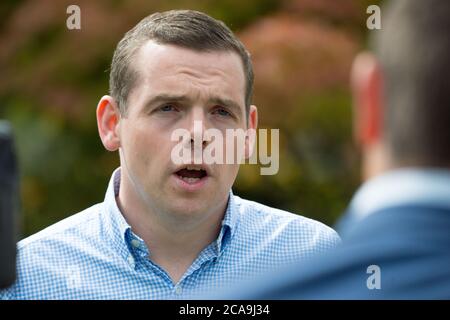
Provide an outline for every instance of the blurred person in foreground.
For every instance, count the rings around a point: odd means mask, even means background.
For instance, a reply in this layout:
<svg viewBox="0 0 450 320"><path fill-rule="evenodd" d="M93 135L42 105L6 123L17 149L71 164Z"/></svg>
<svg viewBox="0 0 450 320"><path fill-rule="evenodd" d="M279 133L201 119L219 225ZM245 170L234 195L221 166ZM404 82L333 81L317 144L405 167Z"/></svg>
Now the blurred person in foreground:
<svg viewBox="0 0 450 320"><path fill-rule="evenodd" d="M127 33L117 46L112 61L110 77L110 94L101 98L97 108L97 121L100 138L108 151L119 151L121 165L112 175L104 201L58 223L18 243L18 279L12 287L0 294L5 299L180 299L219 288L268 268L306 258L336 245L340 239L332 229L316 221L239 198L231 192L240 164L173 163L172 153L178 142L171 139L175 130L184 129L190 134L183 142L191 153L198 144L204 151L211 141L201 131L212 128L224 134L227 129L257 129L257 108L251 104L253 74L250 56L242 44L223 23L197 11L169 11L148 16ZM251 139L245 139L245 156L251 154Z"/></svg>
<svg viewBox="0 0 450 320"><path fill-rule="evenodd" d="M352 73L352 86L354 97L354 134L362 150L364 183L354 195L346 215L340 223L341 246L304 263L298 263L225 294L220 298L243 299L450 299L450 82L447 77L450 73L450 1L394 0L383 11L382 30L375 32L375 54L361 53L354 62Z"/></svg>

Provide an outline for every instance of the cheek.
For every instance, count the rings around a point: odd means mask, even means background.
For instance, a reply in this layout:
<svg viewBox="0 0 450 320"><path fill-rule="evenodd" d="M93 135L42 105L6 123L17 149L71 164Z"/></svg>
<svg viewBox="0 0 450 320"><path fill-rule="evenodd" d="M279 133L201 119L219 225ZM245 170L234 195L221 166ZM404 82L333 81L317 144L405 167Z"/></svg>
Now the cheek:
<svg viewBox="0 0 450 320"><path fill-rule="evenodd" d="M143 170L152 171L154 175L159 175L165 173L171 162L171 156L172 148L176 145L171 141L162 136L146 134L147 135L137 135L129 142L132 146L133 150L132 155L139 164L138 165L143 167Z"/></svg>
<svg viewBox="0 0 450 320"><path fill-rule="evenodd" d="M239 165L234 164L230 165L223 165L220 171L221 173L220 175L221 185L222 183L224 188L229 188L234 182L237 175L239 169Z"/></svg>
<svg viewBox="0 0 450 320"><path fill-rule="evenodd" d="M146 166L150 164L152 155L155 154L156 144L157 144L154 140L149 138L149 135L143 133L143 132L135 130L131 130L127 135L125 139L122 144L124 150L128 157L127 161L136 164L134 165Z"/></svg>
<svg viewBox="0 0 450 320"><path fill-rule="evenodd" d="M229 162L227 161L232 159L233 163L238 164L242 162L245 157L245 144L246 140L245 133L242 129L242 133L238 133L238 136L230 137L226 136L222 148L223 155L224 161ZM237 171L239 167L237 164L232 170Z"/></svg>

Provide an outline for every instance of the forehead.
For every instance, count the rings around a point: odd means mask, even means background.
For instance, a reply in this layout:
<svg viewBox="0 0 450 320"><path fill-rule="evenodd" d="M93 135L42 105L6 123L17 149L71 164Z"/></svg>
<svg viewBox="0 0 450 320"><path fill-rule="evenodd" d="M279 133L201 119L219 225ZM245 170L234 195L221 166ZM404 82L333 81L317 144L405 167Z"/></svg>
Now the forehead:
<svg viewBox="0 0 450 320"><path fill-rule="evenodd" d="M192 85L200 90L206 89L210 89L217 93L232 97L239 100L237 102L244 104L245 98L245 76L242 62L240 56L233 51L197 51L169 44L160 44L150 40L141 47L137 52L132 62L132 68L138 73L138 80L135 87L143 86L150 92L162 90L183 90Z"/></svg>

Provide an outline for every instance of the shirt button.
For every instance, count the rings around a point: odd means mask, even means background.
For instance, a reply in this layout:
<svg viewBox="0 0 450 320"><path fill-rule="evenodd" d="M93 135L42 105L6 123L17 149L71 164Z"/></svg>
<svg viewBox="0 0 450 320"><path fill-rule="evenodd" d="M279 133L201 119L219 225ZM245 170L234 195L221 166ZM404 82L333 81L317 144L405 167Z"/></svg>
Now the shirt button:
<svg viewBox="0 0 450 320"><path fill-rule="evenodd" d="M130 255L129 255L127 259L128 263L134 268L135 264L134 258Z"/></svg>
<svg viewBox="0 0 450 320"><path fill-rule="evenodd" d="M140 242L138 240L134 239L131 241L132 246L136 248L138 248L140 246Z"/></svg>
<svg viewBox="0 0 450 320"><path fill-rule="evenodd" d="M180 286L176 286L178 287L175 287L175 292L178 296L179 295L182 293L182 288Z"/></svg>

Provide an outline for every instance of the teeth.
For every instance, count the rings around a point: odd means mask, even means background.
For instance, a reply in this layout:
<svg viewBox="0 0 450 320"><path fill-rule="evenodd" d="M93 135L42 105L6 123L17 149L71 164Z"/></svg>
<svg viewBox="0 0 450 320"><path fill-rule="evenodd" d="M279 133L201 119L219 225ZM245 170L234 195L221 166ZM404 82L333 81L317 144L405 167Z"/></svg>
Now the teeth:
<svg viewBox="0 0 450 320"><path fill-rule="evenodd" d="M182 177L182 180L190 184L192 184L200 180L200 178L184 177Z"/></svg>
<svg viewBox="0 0 450 320"><path fill-rule="evenodd" d="M188 170L192 170L201 171L202 169L197 167L191 166L187 166L186 169Z"/></svg>

